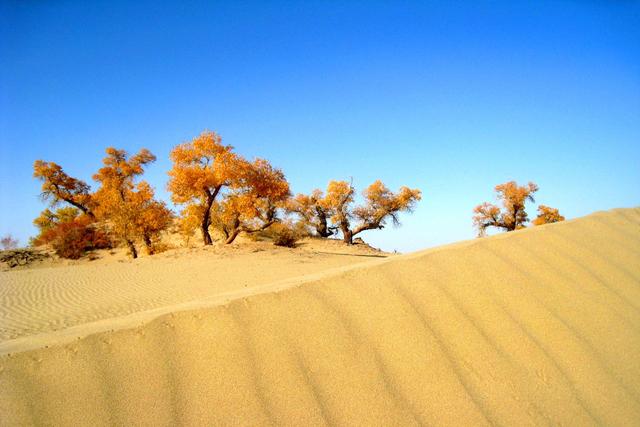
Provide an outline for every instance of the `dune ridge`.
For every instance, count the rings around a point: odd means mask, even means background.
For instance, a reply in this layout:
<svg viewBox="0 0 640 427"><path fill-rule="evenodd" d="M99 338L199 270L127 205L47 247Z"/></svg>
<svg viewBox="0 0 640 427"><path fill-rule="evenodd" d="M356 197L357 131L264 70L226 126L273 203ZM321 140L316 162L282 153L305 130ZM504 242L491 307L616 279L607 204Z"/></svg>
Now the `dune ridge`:
<svg viewBox="0 0 640 427"><path fill-rule="evenodd" d="M14 271L0 272L0 354L7 341L38 335L44 336L53 331L67 331L72 328L81 329L89 322L107 324L108 320L130 315L140 317L140 312L170 312L166 307L214 298L220 299L222 294L247 294L246 290L279 281L364 262L387 255L363 248L346 248L336 242L310 239L295 250L275 247L268 243L246 243L236 247L215 247L173 251L145 258L114 260L109 255L103 260L77 265L48 267Z"/></svg>
<svg viewBox="0 0 640 427"><path fill-rule="evenodd" d="M75 341L0 357L0 411L3 425L55 424L70 425L280 424L285 425L549 425L638 425L640 421L640 207L597 213L579 219L419 252L312 278L297 286L247 296L222 305L164 314L139 327L97 333Z"/></svg>

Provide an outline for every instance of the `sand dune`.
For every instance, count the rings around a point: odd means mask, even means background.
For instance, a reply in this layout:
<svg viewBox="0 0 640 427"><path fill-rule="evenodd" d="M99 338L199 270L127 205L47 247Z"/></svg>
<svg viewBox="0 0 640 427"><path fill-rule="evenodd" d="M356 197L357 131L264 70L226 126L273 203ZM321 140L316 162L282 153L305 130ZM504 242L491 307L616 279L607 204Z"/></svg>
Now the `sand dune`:
<svg viewBox="0 0 640 427"><path fill-rule="evenodd" d="M640 208L593 214L583 218L373 262L300 282L294 281L276 293L269 289L216 306L164 314L138 327L98 333L62 344L0 357L0 422L4 425L54 424L61 425L269 425L551 425L640 425Z"/></svg>
<svg viewBox="0 0 640 427"><path fill-rule="evenodd" d="M274 247L271 243L249 242L239 245L179 250L139 259L118 258L121 253L97 261L77 263L67 266L54 263L51 268L37 268L0 273L0 355L8 341L23 337L22 343L34 340L34 334L43 334L85 325L89 322L96 322L146 311L167 312L163 307L232 295L254 293L253 289L277 281L351 265L386 256L383 252L376 252L367 247L346 247L335 241L322 241L318 239L306 239L296 250Z"/></svg>

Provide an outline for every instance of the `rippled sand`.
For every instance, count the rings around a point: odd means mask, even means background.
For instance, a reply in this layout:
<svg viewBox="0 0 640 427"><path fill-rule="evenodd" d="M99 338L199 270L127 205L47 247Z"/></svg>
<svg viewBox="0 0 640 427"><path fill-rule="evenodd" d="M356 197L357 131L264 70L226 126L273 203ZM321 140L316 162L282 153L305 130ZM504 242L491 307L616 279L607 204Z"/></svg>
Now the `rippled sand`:
<svg viewBox="0 0 640 427"><path fill-rule="evenodd" d="M75 340L49 341L48 347L18 352L0 357L0 423L7 425L49 424L68 425L271 425L530 425L640 425L640 208L593 214L583 218L368 263L260 289L191 310L149 315L140 325L92 334Z"/></svg>

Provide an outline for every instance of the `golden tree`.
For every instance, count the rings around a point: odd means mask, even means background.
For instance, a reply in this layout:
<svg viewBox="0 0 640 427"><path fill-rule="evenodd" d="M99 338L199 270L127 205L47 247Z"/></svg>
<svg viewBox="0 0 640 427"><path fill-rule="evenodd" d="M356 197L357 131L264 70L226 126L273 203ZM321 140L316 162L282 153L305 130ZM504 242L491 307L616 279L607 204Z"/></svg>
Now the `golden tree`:
<svg viewBox="0 0 640 427"><path fill-rule="evenodd" d="M540 225L564 221L565 217L560 214L558 209L550 207L543 205L539 205L538 210L538 215L532 222L535 226Z"/></svg>
<svg viewBox="0 0 640 427"><path fill-rule="evenodd" d="M80 216L81 212L79 209L71 206L66 206L52 211L48 208L42 211L40 215L32 223L38 228L39 232L38 236L33 241L37 241L43 234L59 225L59 224L73 221Z"/></svg>
<svg viewBox="0 0 640 427"><path fill-rule="evenodd" d="M234 187L238 185L239 175L243 173L246 161L231 151L234 147L222 145L220 136L214 132L204 132L190 142L180 144L173 149L170 156L174 166L168 173L170 177L168 188L171 193L173 202L187 206L185 213L198 216L203 239L205 245L213 244L209 229L211 222L211 209L222 189L226 187ZM189 206L198 206L193 209Z"/></svg>
<svg viewBox="0 0 640 427"><path fill-rule="evenodd" d="M95 218L92 208L92 199L89 185L82 181L67 175L64 171L61 166L53 162L47 162L40 160L34 161L34 172L33 176L42 182L42 189L41 197L50 202L51 206L55 206L64 201L92 218Z"/></svg>
<svg viewBox="0 0 640 427"><path fill-rule="evenodd" d="M144 232L141 228L143 214L151 206L158 207L158 203L153 200L153 192L150 186L145 181L135 184L135 179L144 173L144 166L152 162L157 158L146 149L143 149L137 154L129 158L125 150L119 150L111 147L106 150L107 155L103 160L104 166L92 177L101 184L94 197L97 203L96 214L99 219L109 221L113 234L120 238L128 247L132 257L137 259L137 251L134 243L136 238L140 237L144 238Z"/></svg>
<svg viewBox="0 0 640 427"><path fill-rule="evenodd" d="M528 216L525 210L525 201L535 202L533 195L539 189L535 183L531 182L524 186L518 186L515 180L495 186L496 198L502 202L503 209L493 204L486 202L475 207L473 219L474 225L478 230L480 236L485 236L487 228L494 227L509 231L525 228L525 224L528 220Z"/></svg>
<svg viewBox="0 0 640 427"><path fill-rule="evenodd" d="M328 183L326 196L323 201L323 205L330 209L332 213L331 222L337 227L339 227L343 234L343 238L346 243L352 243L353 235L350 228L350 223L352 218L351 211L351 204L353 203L355 195L355 190L352 184L346 181L335 181L333 180Z"/></svg>
<svg viewBox="0 0 640 427"><path fill-rule="evenodd" d="M387 220L391 219L394 225L399 225L399 212L411 212L421 197L421 191L417 189L412 189L403 186L396 194L390 191L379 179L365 189L363 193L365 204L354 208L350 207L354 200L355 191L351 183L344 181L331 181L328 186L327 194L322 203L334 213L331 218L332 222L340 228L345 243L352 244L354 236L364 231L384 228ZM355 226L351 223L355 221Z"/></svg>
<svg viewBox="0 0 640 427"><path fill-rule="evenodd" d="M162 231L166 230L171 224L173 220L173 213L167 207L165 203L154 199L154 191L147 182L143 181L137 185L136 190L130 194L130 202L136 215L134 217L135 234L143 240L148 254L150 255L154 253L156 248L155 244L159 237Z"/></svg>
<svg viewBox="0 0 640 427"><path fill-rule="evenodd" d="M225 244L232 243L241 232L248 233L253 233L264 230L278 221L277 212L279 208L283 207L290 194L289 185L282 171L273 167L269 162L263 159L257 159L251 163L244 163L238 182L230 192L224 195L222 201L216 202L212 214L213 224L218 227L225 237Z"/></svg>
<svg viewBox="0 0 640 427"><path fill-rule="evenodd" d="M303 224L307 227L313 228L319 237L328 237L334 235L337 231L337 227L330 226L330 219L334 214L333 210L329 207L325 199L324 193L319 189L314 189L310 195L298 194L287 202L286 209L289 212L296 213L300 217Z"/></svg>

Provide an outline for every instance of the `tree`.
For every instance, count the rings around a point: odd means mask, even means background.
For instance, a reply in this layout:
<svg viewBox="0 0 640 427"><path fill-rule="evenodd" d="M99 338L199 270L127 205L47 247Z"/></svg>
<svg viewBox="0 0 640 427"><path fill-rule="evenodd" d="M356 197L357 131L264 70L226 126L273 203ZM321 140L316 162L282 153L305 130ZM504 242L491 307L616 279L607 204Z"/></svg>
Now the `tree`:
<svg viewBox="0 0 640 427"><path fill-rule="evenodd" d="M497 194L496 198L502 202L502 209L496 205L486 202L474 208L473 222L479 232L479 236L485 236L487 228L494 227L510 231L516 230L525 227L525 223L528 222L528 216L525 210L525 201L535 202L533 195L538 190L538 186L534 183L530 182L525 186L518 186L515 180L495 186L495 190Z"/></svg>
<svg viewBox="0 0 640 427"><path fill-rule="evenodd" d="M326 206L331 210L333 214L330 221L342 230L344 242L351 244L352 242L353 234L350 228L352 216L350 209L350 205L354 202L355 190L352 184L346 181L337 181L331 180L327 187L327 193L323 203Z"/></svg>
<svg viewBox="0 0 640 427"><path fill-rule="evenodd" d="M125 150L119 150L109 146L106 151L107 155L103 160L104 166L92 177L101 184L94 197L97 202L96 214L99 219L109 221L114 234L126 243L133 258L138 258L134 240L141 235L140 224L140 217L149 204L153 202L153 192L147 182L135 183L135 179L144 173L144 166L156 160L154 155L146 149L142 149L139 153L129 158Z"/></svg>
<svg viewBox="0 0 640 427"><path fill-rule="evenodd" d="M18 247L19 241L9 234L8 234L0 238L0 248L1 246L3 250L10 250L15 249Z"/></svg>
<svg viewBox="0 0 640 427"><path fill-rule="evenodd" d="M329 207L325 199L324 193L319 189L314 189L310 195L298 194L288 202L286 207L287 211L298 214L305 225L315 230L316 234L320 237L329 237L335 234L338 228L330 226L329 221L334 214L333 210Z"/></svg>
<svg viewBox="0 0 640 427"><path fill-rule="evenodd" d="M391 219L393 224L397 226L400 224L398 216L399 212L412 212L417 202L421 200L421 191L417 189L411 189L405 186L401 187L398 193L392 193L379 179L365 189L363 195L365 199L365 204L354 209L354 216L358 219L359 224L354 230L352 235L356 235L363 231L384 228L387 219Z"/></svg>
<svg viewBox="0 0 640 427"><path fill-rule="evenodd" d="M137 191L131 193L130 202L134 208L133 209L137 214L134 218L135 234L141 236L149 255L153 254L156 248L153 243L159 238L161 232L167 229L173 220L173 213L167 208L165 203L154 199L154 194L153 189L144 181L137 185Z"/></svg>
<svg viewBox="0 0 640 427"><path fill-rule="evenodd" d="M52 211L48 208L42 211L40 215L32 222L39 229L39 236L63 222L70 222L80 216L81 212L80 210L72 206L66 206Z"/></svg>
<svg viewBox="0 0 640 427"><path fill-rule="evenodd" d="M251 163L245 163L242 171L239 175L239 180L234 189L224 196L221 202L216 202L212 212L213 222L224 235L226 244L232 243L241 232L248 233L253 233L264 230L278 221L277 212L279 208L283 207L290 194L289 185L282 171L273 167L269 162L263 159L257 159Z"/></svg>
<svg viewBox="0 0 640 427"><path fill-rule="evenodd" d="M222 145L220 136L214 132L204 132L190 142L178 145L172 151L170 156L174 166L168 173L170 177L168 188L172 195L172 201L178 204L186 205L188 214L198 216L204 244L211 245L212 239L209 230L211 222L211 210L214 202L224 187L233 187L238 185L238 176L244 168L246 161L232 151L234 147ZM189 208L194 205L198 208Z"/></svg>
<svg viewBox="0 0 640 427"><path fill-rule="evenodd" d="M355 190L351 183L344 181L330 181L327 190L327 194L323 202L333 213L331 219L334 224L340 228L345 243L352 244L354 236L366 230L381 229L386 225L386 221L390 218L395 225L399 225L398 213L403 212L411 212L416 204L421 198L421 191L417 189L411 189L407 187L401 187L398 193L392 193L379 179L365 189L363 193L365 204L352 209L350 205L354 202ZM352 226L353 219L357 225Z"/></svg>
<svg viewBox="0 0 640 427"><path fill-rule="evenodd" d="M91 188L85 182L69 176L64 171L61 166L53 162L47 162L40 160L34 161L34 177L42 181L42 190L41 197L45 200L49 200L52 207L57 205L63 201L78 209L90 217L95 218L92 208L92 198L89 192Z"/></svg>
<svg viewBox="0 0 640 427"><path fill-rule="evenodd" d="M538 215L532 222L535 226L563 221L564 221L565 217L560 214L558 209L550 207L543 205L539 205L537 211L538 209Z"/></svg>

